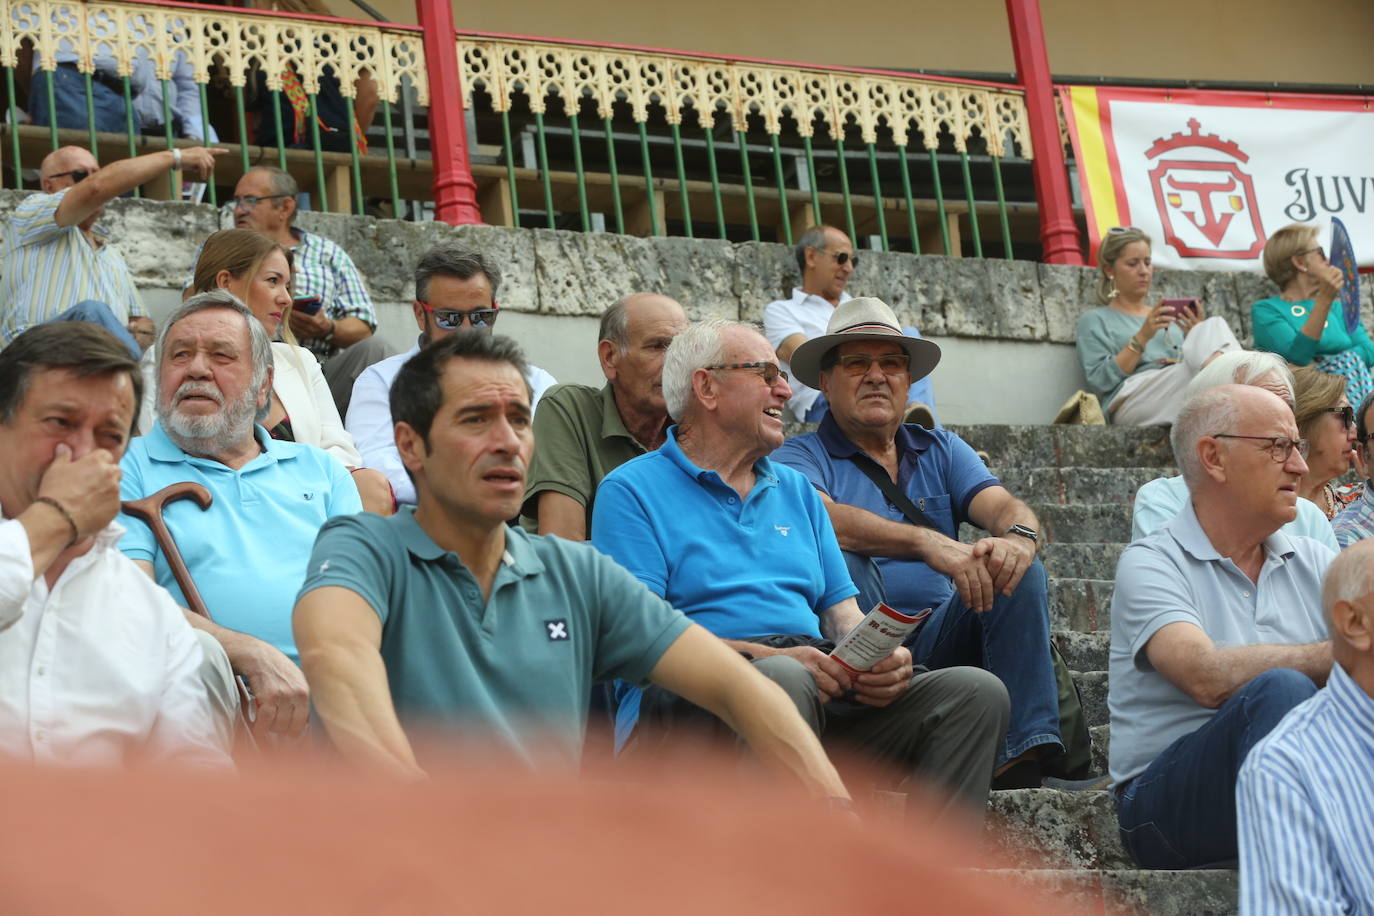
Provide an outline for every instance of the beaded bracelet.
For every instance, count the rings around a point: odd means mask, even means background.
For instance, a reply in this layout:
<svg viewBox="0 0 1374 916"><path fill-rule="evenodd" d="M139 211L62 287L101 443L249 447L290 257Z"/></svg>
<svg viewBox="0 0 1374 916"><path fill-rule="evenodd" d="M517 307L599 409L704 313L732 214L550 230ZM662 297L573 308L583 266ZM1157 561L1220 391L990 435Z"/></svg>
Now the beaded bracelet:
<svg viewBox="0 0 1374 916"><path fill-rule="evenodd" d="M79 539L79 528L74 518L68 510L60 502L50 497L40 496L32 500L37 503L43 503L52 507L58 511L71 527L72 531L72 535L67 545L70 546Z"/></svg>

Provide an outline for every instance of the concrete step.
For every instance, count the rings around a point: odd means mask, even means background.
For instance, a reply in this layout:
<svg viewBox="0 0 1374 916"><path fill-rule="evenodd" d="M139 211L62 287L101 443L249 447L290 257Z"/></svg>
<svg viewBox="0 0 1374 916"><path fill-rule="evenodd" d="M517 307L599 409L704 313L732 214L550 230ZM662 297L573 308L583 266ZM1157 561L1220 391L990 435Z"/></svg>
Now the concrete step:
<svg viewBox="0 0 1374 916"><path fill-rule="evenodd" d="M1070 504L1030 503L1030 507L1040 521L1042 539L1048 543L1128 543L1131 539L1131 505L1122 503L1099 502Z"/></svg>
<svg viewBox="0 0 1374 916"><path fill-rule="evenodd" d="M1227 916L1238 912L1238 874L1230 870L1159 871L1131 869L1026 869L1018 870L991 869L973 872L992 876L1044 898L1055 912L1067 914L1099 914L1104 913L1158 916Z"/></svg>
<svg viewBox="0 0 1374 916"><path fill-rule="evenodd" d="M1110 632L1110 608L1114 585L1110 578L1088 578L1052 577L1049 581L1049 608L1052 628L1059 631L1091 632L1096 631ZM1091 670L1102 666L1085 666L1074 670Z"/></svg>
<svg viewBox="0 0 1374 916"><path fill-rule="evenodd" d="M1006 467L991 469L1003 486L1019 499L1028 502L1059 503L1132 503L1137 490L1141 485L1168 473L1168 469L1148 467L1105 468L1089 467Z"/></svg>
<svg viewBox="0 0 1374 916"><path fill-rule="evenodd" d="M1104 790L1067 792L1051 789L1024 789L991 792L985 839L999 861L1017 862L1031 868L1068 869L1108 869L1134 867L1121 844L1115 812L1109 792Z"/></svg>
<svg viewBox="0 0 1374 916"><path fill-rule="evenodd" d="M1099 726L1108 726L1110 719L1107 700L1108 682L1108 672L1104 670L1084 672L1072 672L1073 678L1078 689L1086 720L1090 729Z"/></svg>
<svg viewBox="0 0 1374 916"><path fill-rule="evenodd" d="M1110 745L1110 726L1105 724L1088 728L1092 747L1093 772L1103 774L1108 773L1108 765Z"/></svg>
<svg viewBox="0 0 1374 916"><path fill-rule="evenodd" d="M1131 467L1171 467L1174 463L1166 429L1162 427L966 425L948 427L974 448L988 452L990 467L1093 467L1108 468Z"/></svg>
<svg viewBox="0 0 1374 916"><path fill-rule="evenodd" d="M1091 632L1071 630L1054 630L1052 635L1071 672L1103 671L1107 669L1110 646L1110 632L1106 630Z"/></svg>
<svg viewBox="0 0 1374 916"><path fill-rule="evenodd" d="M1080 578L1099 580L1114 580L1116 564L1126 543L1118 541L1103 543L1073 543L1065 542L1047 543L1041 547L1039 555L1050 577Z"/></svg>

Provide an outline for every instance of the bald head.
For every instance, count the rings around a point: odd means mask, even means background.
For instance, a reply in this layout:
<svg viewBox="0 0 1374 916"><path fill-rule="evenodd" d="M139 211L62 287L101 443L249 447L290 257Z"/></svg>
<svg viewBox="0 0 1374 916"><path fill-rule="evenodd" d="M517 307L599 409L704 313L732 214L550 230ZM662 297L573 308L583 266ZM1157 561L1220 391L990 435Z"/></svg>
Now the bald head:
<svg viewBox="0 0 1374 916"><path fill-rule="evenodd" d="M63 174L76 170L85 170L92 173L99 167L93 155L86 149L76 146L66 146L49 153L40 163L40 178L44 192L53 193L74 183ZM56 179L52 176L65 176ZM49 187L54 184L59 186Z"/></svg>
<svg viewBox="0 0 1374 916"><path fill-rule="evenodd" d="M632 324L646 320L668 319L685 327L687 323L686 312L676 300L660 294L649 292L636 292L619 299L604 311L600 324L598 340L611 342L619 352L624 353L630 345L632 333Z"/></svg>
<svg viewBox="0 0 1374 916"><path fill-rule="evenodd" d="M1369 654L1374 651L1368 640L1371 622L1374 617L1374 538L1356 542L1341 552L1328 568L1322 587L1322 602L1333 637L1333 648L1343 645L1348 651Z"/></svg>
<svg viewBox="0 0 1374 916"><path fill-rule="evenodd" d="M638 420L646 424L658 423L667 416L662 391L663 360L669 345L676 336L689 326L684 308L672 298L654 293L640 292L625 297L613 304L603 316L599 335L598 354L604 374L613 389L618 409L627 423Z"/></svg>

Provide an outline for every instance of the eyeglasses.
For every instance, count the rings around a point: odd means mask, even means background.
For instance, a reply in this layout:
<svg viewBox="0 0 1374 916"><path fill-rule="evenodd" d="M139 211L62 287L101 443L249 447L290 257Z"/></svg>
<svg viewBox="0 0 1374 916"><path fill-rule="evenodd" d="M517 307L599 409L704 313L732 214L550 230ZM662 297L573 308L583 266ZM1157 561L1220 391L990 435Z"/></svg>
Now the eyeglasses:
<svg viewBox="0 0 1374 916"><path fill-rule="evenodd" d="M862 354L843 355L838 358L838 364L848 376L861 377L868 374L875 361L884 375L894 376L909 371L910 357L906 352L897 354L886 354L875 357Z"/></svg>
<svg viewBox="0 0 1374 916"><path fill-rule="evenodd" d="M1225 438L1253 440L1267 442L1266 449L1274 461L1281 464L1287 461L1295 448L1304 460L1308 457L1310 450L1310 443L1306 439L1294 440L1284 436L1255 436L1224 434L1216 434L1211 437L1221 439Z"/></svg>
<svg viewBox="0 0 1374 916"><path fill-rule="evenodd" d="M50 180L65 177L70 177L74 183L79 183L84 180L92 174L94 170L80 169L75 169L47 176Z"/></svg>
<svg viewBox="0 0 1374 916"><path fill-rule="evenodd" d="M284 194L275 194L263 196L239 196L231 198L227 203L235 209L241 208L246 210L255 208L262 201L292 197L294 195Z"/></svg>
<svg viewBox="0 0 1374 916"><path fill-rule="evenodd" d="M1329 412L1339 415L1344 427L1349 430L1355 426L1355 417L1354 408L1349 405L1341 407L1324 408L1321 412Z"/></svg>
<svg viewBox="0 0 1374 916"><path fill-rule="evenodd" d="M784 371L775 363L760 361L713 365L703 367L708 370L758 370L763 380L767 386L772 387L780 379L786 382L789 378L788 373Z"/></svg>
<svg viewBox="0 0 1374 916"><path fill-rule="evenodd" d="M857 270L859 266L859 257L849 252L842 252L834 253L822 248L817 248L816 251L829 256L833 258L838 265L850 264L853 270Z"/></svg>
<svg viewBox="0 0 1374 916"><path fill-rule="evenodd" d="M481 308L465 311L449 309L436 309L428 303L421 300L416 300L425 310L433 314L436 325L440 328L448 330L461 328L465 318L472 328L486 328L494 326L500 308L494 304L492 308Z"/></svg>
<svg viewBox="0 0 1374 916"><path fill-rule="evenodd" d="M1320 246L1315 247L1298 252L1294 257L1301 257L1314 252L1319 253L1321 259L1326 260L1327 258L1324 247Z"/></svg>

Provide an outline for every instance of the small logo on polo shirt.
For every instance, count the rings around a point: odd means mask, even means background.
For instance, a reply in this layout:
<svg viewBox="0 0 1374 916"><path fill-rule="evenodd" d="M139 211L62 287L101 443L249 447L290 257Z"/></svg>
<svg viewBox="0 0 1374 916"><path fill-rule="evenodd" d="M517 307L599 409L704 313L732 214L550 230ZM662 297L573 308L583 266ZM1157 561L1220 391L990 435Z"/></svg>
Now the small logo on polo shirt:
<svg viewBox="0 0 1374 916"><path fill-rule="evenodd" d="M567 622L565 618L544 621L549 641L565 641L570 639Z"/></svg>
<svg viewBox="0 0 1374 916"><path fill-rule="evenodd" d="M307 501L313 500L314 496L313 491L308 491L303 494L303 498Z"/></svg>
<svg viewBox="0 0 1374 916"><path fill-rule="evenodd" d="M775 529L784 537L788 537L791 526L786 526L774 525Z"/></svg>
<svg viewBox="0 0 1374 916"><path fill-rule="evenodd" d="M330 561L326 559L326 560L322 562L318 570L317 574L322 574L327 571L330 567Z"/></svg>

